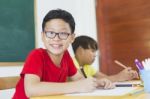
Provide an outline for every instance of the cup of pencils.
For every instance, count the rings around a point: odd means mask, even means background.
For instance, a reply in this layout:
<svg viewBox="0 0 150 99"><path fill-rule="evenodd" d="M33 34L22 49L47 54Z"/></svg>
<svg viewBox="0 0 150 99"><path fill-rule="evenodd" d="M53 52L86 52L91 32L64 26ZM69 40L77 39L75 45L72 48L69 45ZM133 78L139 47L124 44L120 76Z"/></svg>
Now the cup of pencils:
<svg viewBox="0 0 150 99"><path fill-rule="evenodd" d="M140 73L140 75L144 85L144 89L146 93L147 92L150 93L150 70L141 70Z"/></svg>
<svg viewBox="0 0 150 99"><path fill-rule="evenodd" d="M143 81L144 87L145 92L150 93L150 58L143 60L142 63L138 60L136 58L135 63L136 65L139 70L141 79Z"/></svg>

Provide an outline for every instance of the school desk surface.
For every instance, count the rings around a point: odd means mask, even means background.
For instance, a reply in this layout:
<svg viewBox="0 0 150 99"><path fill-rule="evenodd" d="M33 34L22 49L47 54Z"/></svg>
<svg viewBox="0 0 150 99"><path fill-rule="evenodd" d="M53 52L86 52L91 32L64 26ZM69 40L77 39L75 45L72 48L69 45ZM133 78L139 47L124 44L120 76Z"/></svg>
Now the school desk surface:
<svg viewBox="0 0 150 99"><path fill-rule="evenodd" d="M131 95L119 96L49 96L37 97L29 98L32 99L150 99L150 94L144 93L140 93L142 94L133 95L129 96Z"/></svg>
<svg viewBox="0 0 150 99"><path fill-rule="evenodd" d="M96 91L89 93L85 93L73 94L57 95L45 96L35 97L29 98L31 99L150 99L150 93L145 93L143 87L116 87L115 89L107 90L103 90L97 89ZM142 82L139 81L129 81L125 82L120 82L123 84L131 83L134 84L138 84Z"/></svg>

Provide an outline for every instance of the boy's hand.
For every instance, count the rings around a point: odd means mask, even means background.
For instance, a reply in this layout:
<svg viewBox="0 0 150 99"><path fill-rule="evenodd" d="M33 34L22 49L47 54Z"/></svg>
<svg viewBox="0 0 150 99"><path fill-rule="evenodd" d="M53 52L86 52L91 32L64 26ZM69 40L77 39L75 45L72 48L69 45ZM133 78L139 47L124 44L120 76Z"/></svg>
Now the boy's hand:
<svg viewBox="0 0 150 99"><path fill-rule="evenodd" d="M77 81L77 86L74 87L78 88L78 92L90 92L95 90L97 86L96 79L91 77Z"/></svg>
<svg viewBox="0 0 150 99"><path fill-rule="evenodd" d="M118 80L121 81L131 80L135 78L139 78L137 71L131 69L133 68L129 67L125 69L118 73Z"/></svg>
<svg viewBox="0 0 150 99"><path fill-rule="evenodd" d="M101 78L103 79L98 79L97 81L98 87L103 87L105 89L110 89L115 88L115 85L109 80L105 78Z"/></svg>

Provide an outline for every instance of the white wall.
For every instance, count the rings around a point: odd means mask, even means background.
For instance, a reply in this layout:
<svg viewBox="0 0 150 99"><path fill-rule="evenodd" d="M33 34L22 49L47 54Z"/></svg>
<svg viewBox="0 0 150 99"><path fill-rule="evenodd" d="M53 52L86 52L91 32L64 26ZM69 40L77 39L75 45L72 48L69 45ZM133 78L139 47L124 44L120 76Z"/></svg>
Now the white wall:
<svg viewBox="0 0 150 99"><path fill-rule="evenodd" d="M95 10L95 0L61 0L61 4L60 1L60 0L37 0L36 4L37 6L36 16L38 20L37 21L38 25L37 23L37 35L38 45L36 46L41 47L43 47L43 45L41 41L40 33L42 29L41 26L41 25L43 18L48 11L52 9L56 9L59 8L69 11L74 17L76 22L76 26L75 33L78 35L88 35L96 39L97 39L96 31L96 27Z"/></svg>
<svg viewBox="0 0 150 99"><path fill-rule="evenodd" d="M48 11L52 9L55 9L60 8L68 11L72 14L75 19L76 23L76 27L75 32L76 36L83 35L87 35L94 38L96 41L97 39L96 22L95 5L95 0L61 0L61 2L60 4L60 0L37 0L36 4L37 6L36 18L38 19L37 22L37 43L38 41L37 47L43 47L43 44L41 40L41 32L42 28L41 26L43 18ZM94 67L98 70L99 65L98 64L98 56L93 64ZM69 51L70 51L72 56L73 56L73 52L71 47L69 47Z"/></svg>
<svg viewBox="0 0 150 99"><path fill-rule="evenodd" d="M76 36L81 35L87 35L93 37L96 41L97 39L96 26L95 9L95 0L61 0L61 3L60 0L35 0L35 10L36 32L36 47L44 47L42 42L41 39L41 33L42 29L41 26L43 18L48 11L52 9L60 8L68 11L74 16L76 23L76 28L75 30ZM14 66L5 67L7 66L3 67L0 66L0 77L6 76L10 76L19 75L20 72L22 68L22 66L18 66L12 67ZM98 63L98 58L96 58L96 60L93 64L93 65L97 70L99 66ZM73 52L70 46L69 51L70 51L72 56L73 56Z"/></svg>

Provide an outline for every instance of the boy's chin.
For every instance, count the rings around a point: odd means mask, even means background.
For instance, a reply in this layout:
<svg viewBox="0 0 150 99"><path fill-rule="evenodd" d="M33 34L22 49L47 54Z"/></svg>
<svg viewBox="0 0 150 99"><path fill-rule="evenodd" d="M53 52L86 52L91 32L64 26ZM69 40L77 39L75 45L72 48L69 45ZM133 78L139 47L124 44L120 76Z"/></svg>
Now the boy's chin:
<svg viewBox="0 0 150 99"><path fill-rule="evenodd" d="M51 54L58 56L63 54L65 52L63 51L51 51Z"/></svg>
<svg viewBox="0 0 150 99"><path fill-rule="evenodd" d="M56 50L48 50L48 53L53 55L57 55L55 56L60 55L64 53L64 51Z"/></svg>

